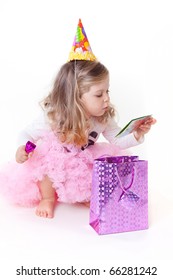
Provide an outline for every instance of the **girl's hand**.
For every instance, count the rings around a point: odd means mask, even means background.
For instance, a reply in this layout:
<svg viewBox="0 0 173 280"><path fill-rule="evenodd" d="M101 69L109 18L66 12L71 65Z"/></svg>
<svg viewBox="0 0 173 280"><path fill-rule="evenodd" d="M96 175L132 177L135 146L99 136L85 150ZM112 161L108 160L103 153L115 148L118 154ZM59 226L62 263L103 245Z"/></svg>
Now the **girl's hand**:
<svg viewBox="0 0 173 280"><path fill-rule="evenodd" d="M23 163L29 159L27 158L30 158L32 156L33 152L29 153L30 154L26 153L25 149L25 145L23 145L19 147L16 152L15 159L16 157L16 162L19 163Z"/></svg>
<svg viewBox="0 0 173 280"><path fill-rule="evenodd" d="M156 123L156 119L155 119L152 117L149 118L143 123L138 127L136 128L134 132L133 132L135 137L138 142L142 136L143 137L146 133L148 133L151 128L151 124L152 125Z"/></svg>

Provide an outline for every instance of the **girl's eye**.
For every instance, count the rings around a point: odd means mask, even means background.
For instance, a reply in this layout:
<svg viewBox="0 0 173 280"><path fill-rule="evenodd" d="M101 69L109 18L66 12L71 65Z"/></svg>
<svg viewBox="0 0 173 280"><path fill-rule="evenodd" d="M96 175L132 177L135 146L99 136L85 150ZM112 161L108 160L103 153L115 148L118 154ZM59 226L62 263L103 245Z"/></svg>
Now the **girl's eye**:
<svg viewBox="0 0 173 280"><path fill-rule="evenodd" d="M104 94L100 94L96 95L96 97L102 97L103 95ZM106 92L108 95L110 91L108 90Z"/></svg>

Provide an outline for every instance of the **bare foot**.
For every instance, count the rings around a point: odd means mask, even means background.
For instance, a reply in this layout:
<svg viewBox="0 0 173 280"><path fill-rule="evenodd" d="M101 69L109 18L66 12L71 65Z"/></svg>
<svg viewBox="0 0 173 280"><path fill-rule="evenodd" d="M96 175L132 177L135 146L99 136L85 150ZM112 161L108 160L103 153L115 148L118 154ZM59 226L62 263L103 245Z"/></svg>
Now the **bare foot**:
<svg viewBox="0 0 173 280"><path fill-rule="evenodd" d="M55 199L53 198L44 198L46 199L42 199L39 204L36 210L36 215L41 217L48 218L53 218L54 214L55 203Z"/></svg>

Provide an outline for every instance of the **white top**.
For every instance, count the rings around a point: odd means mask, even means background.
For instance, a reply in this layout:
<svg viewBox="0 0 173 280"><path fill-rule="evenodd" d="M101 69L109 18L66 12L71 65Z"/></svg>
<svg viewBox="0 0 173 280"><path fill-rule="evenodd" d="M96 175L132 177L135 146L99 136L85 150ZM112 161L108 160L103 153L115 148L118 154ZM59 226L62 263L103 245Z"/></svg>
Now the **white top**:
<svg viewBox="0 0 173 280"><path fill-rule="evenodd" d="M89 145L93 145L98 139L101 133L107 141L112 144L117 144L115 145L122 149L126 149L137 145L143 142L144 138L140 139L140 141L137 141L133 133L131 133L125 136L121 137L115 137L115 136L121 129L116 122L114 118L110 118L110 119L107 124L102 124L98 122L94 117L92 120L91 127L89 133L89 141L88 145L85 146L85 148ZM18 140L18 144L21 145L25 145L27 141L36 142L43 137L46 132L51 131L51 128L48 121L46 116L42 113L39 118L35 120L23 130L20 132Z"/></svg>

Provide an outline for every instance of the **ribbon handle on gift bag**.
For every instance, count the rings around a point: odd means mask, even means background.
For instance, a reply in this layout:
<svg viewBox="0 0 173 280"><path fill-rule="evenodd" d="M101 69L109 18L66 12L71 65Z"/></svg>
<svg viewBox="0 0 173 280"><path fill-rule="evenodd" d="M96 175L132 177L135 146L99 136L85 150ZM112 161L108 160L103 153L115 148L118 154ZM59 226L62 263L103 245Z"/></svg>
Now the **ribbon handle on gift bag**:
<svg viewBox="0 0 173 280"><path fill-rule="evenodd" d="M133 192L128 190L132 187L132 186L135 180L136 173L136 169L133 165L132 176L131 181L128 187L125 188L123 185L117 169L117 176L120 186L121 190L122 188L122 193L119 198L118 202L121 202L125 207L130 208L134 206L139 199L139 198L140 197Z"/></svg>
<svg viewBox="0 0 173 280"><path fill-rule="evenodd" d="M123 193L127 193L127 190L131 188L133 184L135 177L135 169L133 165L132 176L131 181L128 187L125 188L125 186L124 188L119 175L118 170L117 171L117 176L120 186L121 190L122 188Z"/></svg>

